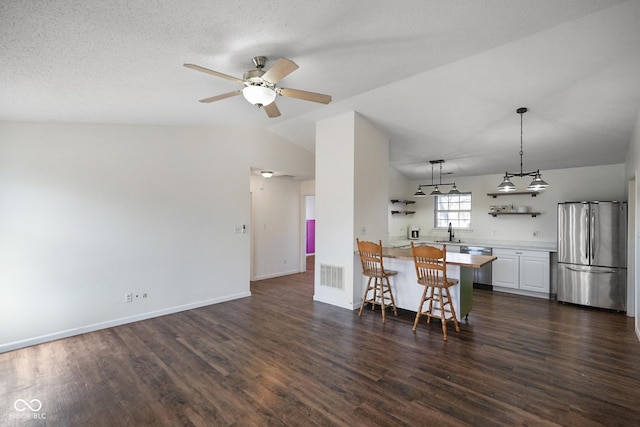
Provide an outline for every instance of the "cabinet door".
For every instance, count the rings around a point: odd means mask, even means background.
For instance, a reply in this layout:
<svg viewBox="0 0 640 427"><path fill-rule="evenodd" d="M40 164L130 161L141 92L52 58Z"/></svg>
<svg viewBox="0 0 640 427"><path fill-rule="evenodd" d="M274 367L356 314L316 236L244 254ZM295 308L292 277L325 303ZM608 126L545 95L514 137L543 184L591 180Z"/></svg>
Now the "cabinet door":
<svg viewBox="0 0 640 427"><path fill-rule="evenodd" d="M520 258L520 289L543 293L549 293L549 258L536 255L532 256L523 254Z"/></svg>
<svg viewBox="0 0 640 427"><path fill-rule="evenodd" d="M519 288L519 256L512 251L494 250L492 254L498 258L492 263L492 285L500 287L515 288Z"/></svg>

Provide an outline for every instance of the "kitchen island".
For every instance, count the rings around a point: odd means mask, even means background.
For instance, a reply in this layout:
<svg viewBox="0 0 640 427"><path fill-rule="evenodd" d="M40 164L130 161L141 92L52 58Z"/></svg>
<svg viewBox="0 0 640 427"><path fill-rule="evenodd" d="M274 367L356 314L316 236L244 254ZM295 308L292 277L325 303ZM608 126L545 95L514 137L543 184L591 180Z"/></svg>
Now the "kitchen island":
<svg viewBox="0 0 640 427"><path fill-rule="evenodd" d="M424 288L417 283L415 268L411 249L401 248L383 247L383 261L385 269L394 270L399 273L390 280L397 307L403 309L417 312ZM459 319L468 315L473 305L473 268L479 268L495 260L495 256L476 255L447 252L446 258L447 266L447 277L458 279L458 284L450 288L453 304Z"/></svg>

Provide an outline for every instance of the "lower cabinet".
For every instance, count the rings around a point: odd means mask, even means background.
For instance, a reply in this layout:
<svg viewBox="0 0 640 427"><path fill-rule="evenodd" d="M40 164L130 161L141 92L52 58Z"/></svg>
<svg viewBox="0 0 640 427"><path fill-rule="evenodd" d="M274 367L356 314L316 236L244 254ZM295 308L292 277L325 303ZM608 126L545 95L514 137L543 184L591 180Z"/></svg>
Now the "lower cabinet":
<svg viewBox="0 0 640 427"><path fill-rule="evenodd" d="M549 294L550 274L549 275L550 261L548 252L524 250L500 249L493 249L493 255L497 257L492 266L492 283L494 290L501 291L518 293L533 296L548 298Z"/></svg>

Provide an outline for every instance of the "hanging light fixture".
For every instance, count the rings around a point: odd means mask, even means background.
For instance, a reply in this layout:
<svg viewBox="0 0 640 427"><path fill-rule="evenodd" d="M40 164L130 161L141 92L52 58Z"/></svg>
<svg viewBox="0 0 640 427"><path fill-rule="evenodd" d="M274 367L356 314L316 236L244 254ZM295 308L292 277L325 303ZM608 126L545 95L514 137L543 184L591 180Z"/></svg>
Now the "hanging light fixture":
<svg viewBox="0 0 640 427"><path fill-rule="evenodd" d="M273 172L271 171L267 171L265 170L260 172L262 176L262 177L267 179L272 177L273 176Z"/></svg>
<svg viewBox="0 0 640 427"><path fill-rule="evenodd" d="M431 165L431 184L419 184L418 191L414 193L414 197L425 197L426 195L422 189L422 187L434 187L433 191L429 195L435 196L445 194L440 191L440 186L445 186L452 185L453 187L447 194L460 194L457 188L455 183L442 183L442 164L446 161L442 160L434 160L430 161ZM439 163L439 182L434 184L434 165Z"/></svg>
<svg viewBox="0 0 640 427"><path fill-rule="evenodd" d="M516 187L511 180L512 177L521 177L530 176L534 177L531 183L527 186L527 190L532 191L541 191L545 189L549 186L542 178L539 170L528 172L523 172L523 116L528 110L525 106L516 110L519 115L520 113L520 126L521 130L520 135L520 172L516 173L506 172L502 182L498 187L498 191L503 192L511 192L516 190Z"/></svg>

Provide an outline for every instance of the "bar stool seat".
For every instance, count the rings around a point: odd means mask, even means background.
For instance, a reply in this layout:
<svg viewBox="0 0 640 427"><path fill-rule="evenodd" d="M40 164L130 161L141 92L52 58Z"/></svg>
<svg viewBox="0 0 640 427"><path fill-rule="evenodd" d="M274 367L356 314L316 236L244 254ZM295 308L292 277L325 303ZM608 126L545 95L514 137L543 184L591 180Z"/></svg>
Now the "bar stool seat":
<svg viewBox="0 0 640 427"><path fill-rule="evenodd" d="M449 288L458 283L458 279L448 279L446 275L446 245L444 245L442 250L432 246L414 246L413 241L411 245L417 277L417 283L425 287L424 289L413 327L415 333L421 315L427 316L427 324L430 323L431 318L437 318L441 320L443 334L445 342L447 339L447 322L453 320L456 331L460 331L459 325L454 306L453 305ZM428 302L427 308L423 311L424 302Z"/></svg>
<svg viewBox="0 0 640 427"><path fill-rule="evenodd" d="M389 277L396 275L398 271L386 270L383 265L382 254L382 244L380 240L379 243L364 241L360 241L356 238L362 266L363 275L368 277L367 285L358 314L359 318L362 314L365 304L370 303L374 311L377 304L381 307L383 323L386 323L386 307L392 307L395 316L398 316L392 289L389 281Z"/></svg>

